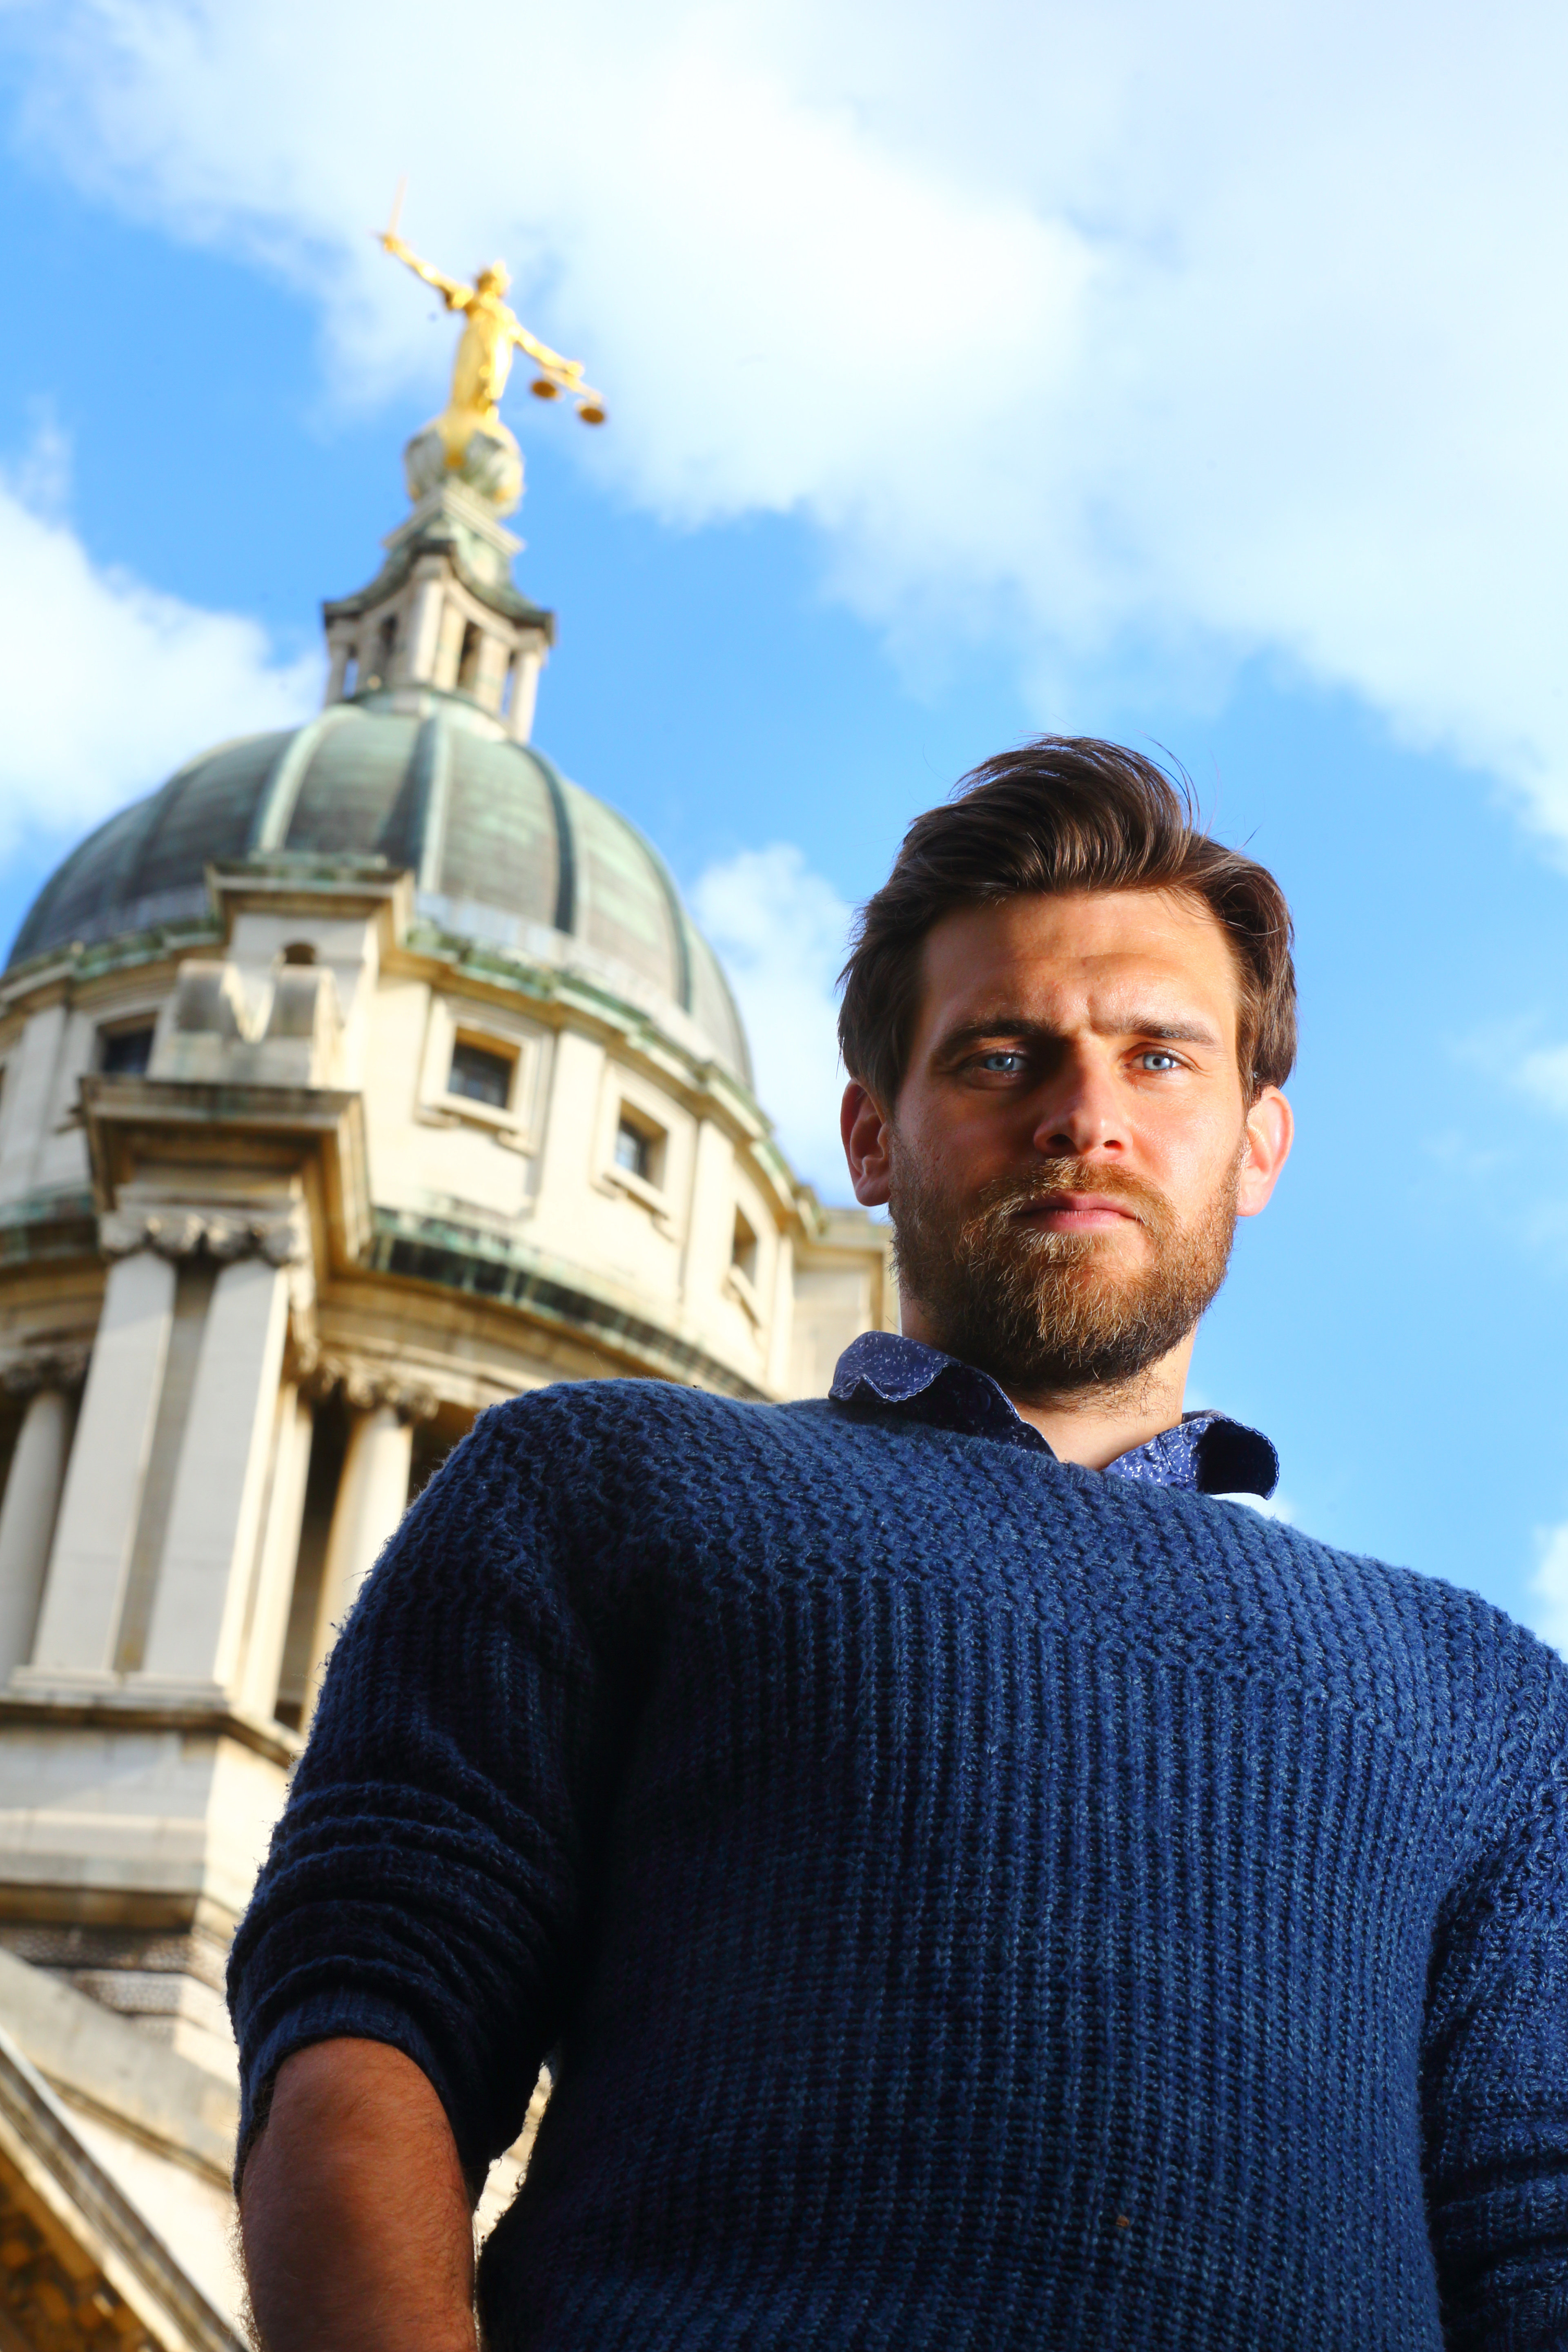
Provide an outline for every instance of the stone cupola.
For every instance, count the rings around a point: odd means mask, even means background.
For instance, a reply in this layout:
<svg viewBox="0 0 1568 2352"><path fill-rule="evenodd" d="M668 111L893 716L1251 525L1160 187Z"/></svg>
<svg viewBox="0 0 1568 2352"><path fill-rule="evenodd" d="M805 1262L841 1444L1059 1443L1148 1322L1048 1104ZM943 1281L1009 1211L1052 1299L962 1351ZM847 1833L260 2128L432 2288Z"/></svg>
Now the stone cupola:
<svg viewBox="0 0 1568 2352"><path fill-rule="evenodd" d="M554 636L554 614L527 599L513 583L510 565L523 543L498 520L492 501L455 476L420 496L405 520L385 539L386 561L368 586L322 605L330 663L326 704L350 701L371 692L392 693L392 709L416 709L421 688L462 696L498 721L513 740L527 741L531 730L540 672Z"/></svg>

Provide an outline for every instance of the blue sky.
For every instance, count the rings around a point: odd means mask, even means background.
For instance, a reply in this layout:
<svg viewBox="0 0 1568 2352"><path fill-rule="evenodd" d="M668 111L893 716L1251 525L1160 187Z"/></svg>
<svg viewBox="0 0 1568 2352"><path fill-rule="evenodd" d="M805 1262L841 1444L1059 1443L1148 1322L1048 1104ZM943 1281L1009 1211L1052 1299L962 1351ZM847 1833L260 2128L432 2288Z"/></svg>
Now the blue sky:
<svg viewBox="0 0 1568 2352"><path fill-rule="evenodd" d="M64 845L205 742L306 710L319 691L316 604L362 583L404 507L397 451L439 398L452 333L366 236L407 170L406 235L459 273L503 250L525 315L608 388L613 422L599 436L512 397L529 465L521 580L562 617L536 726L542 746L658 842L729 960L754 1031L763 1092L801 1168L835 1195L830 988L847 908L880 880L904 824L973 761L1040 725L1163 745L1189 768L1217 827L1274 865L1296 905L1304 1002L1299 1153L1201 1337L1194 1388L1277 1437L1289 1514L1314 1533L1473 1585L1561 1641L1568 1637L1568 1459L1563 1363L1568 1291L1568 735L1559 549L1568 541L1563 169L1552 106L1564 37L1544 12L1338 11L974 9L762 7L505 14L481 91L423 52L425 15L405 6L0 4L0 173L12 331L0 347L0 622L10 716L0 742L1 918L9 930Z"/></svg>

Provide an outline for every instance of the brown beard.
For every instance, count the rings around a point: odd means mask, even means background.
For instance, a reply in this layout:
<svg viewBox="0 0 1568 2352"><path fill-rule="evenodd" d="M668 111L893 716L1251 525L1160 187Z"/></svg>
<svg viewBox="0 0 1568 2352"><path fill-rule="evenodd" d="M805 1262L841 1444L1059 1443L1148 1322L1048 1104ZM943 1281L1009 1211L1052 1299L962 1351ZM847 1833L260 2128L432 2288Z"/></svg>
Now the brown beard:
<svg viewBox="0 0 1568 2352"><path fill-rule="evenodd" d="M1046 1161L1022 1175L998 1179L962 1208L946 1198L894 1139L889 1201L900 1285L923 1308L936 1343L944 1352L992 1374L1011 1395L1034 1402L1131 1387L1191 1331L1225 1279L1237 1221L1236 1187L1241 1152L1207 1205L1189 1225L1182 1225L1168 1201L1148 1183L1110 1165L1069 1157ZM1123 1272L1109 1262L1100 1234L1048 1232L1022 1221L1019 1212L1032 1203L1074 1192L1103 1195L1126 1203L1149 1237L1142 1265Z"/></svg>

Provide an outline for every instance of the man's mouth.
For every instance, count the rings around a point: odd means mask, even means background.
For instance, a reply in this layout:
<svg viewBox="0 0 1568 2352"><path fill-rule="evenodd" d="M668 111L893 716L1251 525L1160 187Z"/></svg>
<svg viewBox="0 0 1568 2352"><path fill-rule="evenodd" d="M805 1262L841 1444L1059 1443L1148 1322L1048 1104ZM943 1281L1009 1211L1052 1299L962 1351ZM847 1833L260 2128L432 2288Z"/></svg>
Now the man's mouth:
<svg viewBox="0 0 1568 2352"><path fill-rule="evenodd" d="M1135 1213L1121 1201L1106 1195L1075 1192L1043 1195L1019 1206L1017 1219L1041 1230L1062 1233L1089 1232L1113 1229L1124 1224L1141 1223Z"/></svg>

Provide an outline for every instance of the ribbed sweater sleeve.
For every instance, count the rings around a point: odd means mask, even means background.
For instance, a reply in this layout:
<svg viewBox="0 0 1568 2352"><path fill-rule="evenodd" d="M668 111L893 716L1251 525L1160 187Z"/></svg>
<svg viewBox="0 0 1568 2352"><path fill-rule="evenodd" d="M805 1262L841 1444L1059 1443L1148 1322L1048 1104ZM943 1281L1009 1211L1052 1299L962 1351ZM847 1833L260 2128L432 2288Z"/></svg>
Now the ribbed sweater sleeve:
<svg viewBox="0 0 1568 2352"><path fill-rule="evenodd" d="M1449 2352L1559 2352L1568 2341L1568 1758L1560 1694L1539 1763L1526 1777L1529 1801L1515 1807L1449 1911L1433 1957L1422 2074L1428 2213Z"/></svg>
<svg viewBox="0 0 1568 2352"><path fill-rule="evenodd" d="M333 1653L310 1740L254 1904L235 1941L229 1982L245 2063L242 2161L262 2095L284 2058L304 2044L344 2033L398 2046L423 2069L442 2096L466 2169L473 2176L514 2137L558 2020L579 1927L584 1857L604 1782L605 1678L565 1587L548 1496L571 1465L502 1437L492 1415L416 1504L368 1582ZM548 1446L549 1412L535 1433Z"/></svg>

